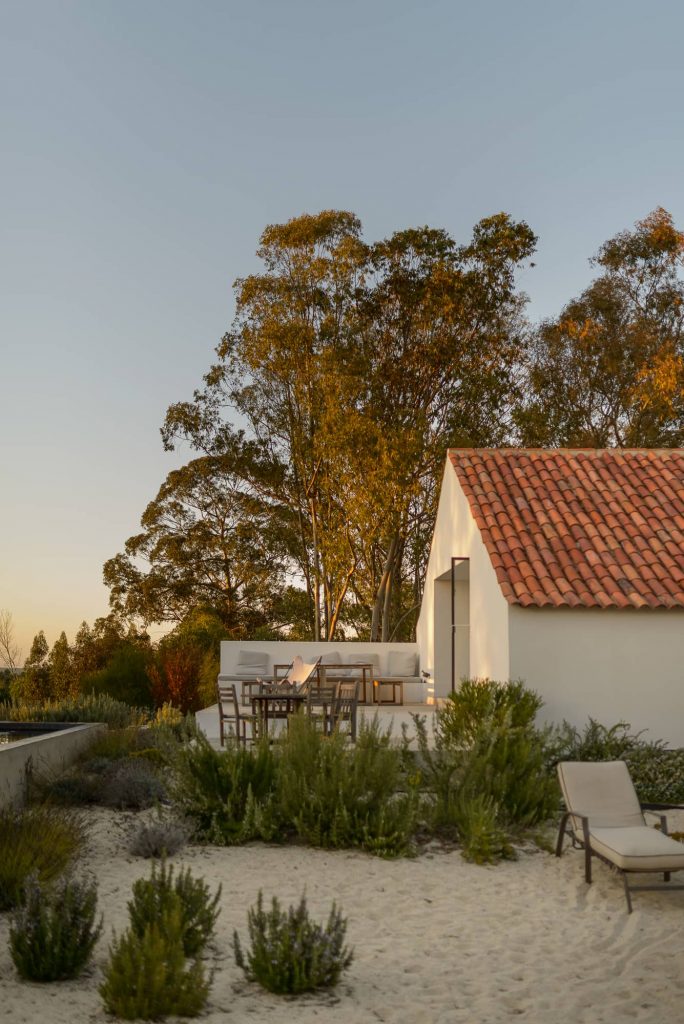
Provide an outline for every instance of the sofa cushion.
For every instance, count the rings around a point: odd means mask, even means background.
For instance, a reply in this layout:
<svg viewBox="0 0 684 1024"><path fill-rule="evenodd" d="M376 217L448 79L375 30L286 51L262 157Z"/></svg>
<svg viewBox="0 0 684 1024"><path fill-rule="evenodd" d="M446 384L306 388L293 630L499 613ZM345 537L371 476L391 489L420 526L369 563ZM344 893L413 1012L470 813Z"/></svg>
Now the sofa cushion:
<svg viewBox="0 0 684 1024"><path fill-rule="evenodd" d="M269 657L267 653L256 651L239 651L238 660L235 670L235 674L242 678L254 678L268 674Z"/></svg>
<svg viewBox="0 0 684 1024"><path fill-rule="evenodd" d="M415 677L418 671L417 658L417 654L413 651L408 652L402 651L389 651L388 662L387 675L399 677Z"/></svg>
<svg viewBox="0 0 684 1024"><path fill-rule="evenodd" d="M325 667L330 666L329 675L334 678L341 677L347 677L349 674L349 669L340 667L344 660L341 652L337 651L328 652L322 656L320 664Z"/></svg>

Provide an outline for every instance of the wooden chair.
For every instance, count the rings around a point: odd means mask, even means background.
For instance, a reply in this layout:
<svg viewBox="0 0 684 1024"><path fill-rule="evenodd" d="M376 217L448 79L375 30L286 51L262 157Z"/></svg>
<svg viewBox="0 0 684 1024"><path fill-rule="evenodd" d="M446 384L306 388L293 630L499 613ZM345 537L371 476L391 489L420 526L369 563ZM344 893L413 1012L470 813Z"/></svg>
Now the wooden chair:
<svg viewBox="0 0 684 1024"><path fill-rule="evenodd" d="M234 684L218 684L218 700L220 735L220 745L225 747L226 726L238 742L246 745L248 737L252 743L257 739L258 727L258 718L252 714L244 712L240 706ZM251 728L251 736L247 736L247 726Z"/></svg>
<svg viewBox="0 0 684 1024"><path fill-rule="evenodd" d="M354 681L339 683L338 693L332 709L331 730L339 729L342 724L349 723L348 734L352 742L355 743L357 732L357 711L359 699L359 681Z"/></svg>
<svg viewBox="0 0 684 1024"><path fill-rule="evenodd" d="M338 696L339 683L309 688L307 695L306 712L316 726L321 726L324 735L329 735L332 730L333 715Z"/></svg>

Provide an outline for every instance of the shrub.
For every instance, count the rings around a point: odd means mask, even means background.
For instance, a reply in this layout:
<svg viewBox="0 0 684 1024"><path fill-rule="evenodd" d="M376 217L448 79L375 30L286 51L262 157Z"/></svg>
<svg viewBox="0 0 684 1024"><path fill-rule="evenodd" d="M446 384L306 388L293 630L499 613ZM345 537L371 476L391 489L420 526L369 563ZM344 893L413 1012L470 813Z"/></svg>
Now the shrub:
<svg viewBox="0 0 684 1024"><path fill-rule="evenodd" d="M80 770L75 770L49 780L41 780L37 781L37 787L42 797L53 803L70 806L89 805L100 803L102 795L102 778L96 774Z"/></svg>
<svg viewBox="0 0 684 1024"><path fill-rule="evenodd" d="M566 721L549 736L548 745L548 760L551 768L561 761L605 761L625 759L635 751L651 745L641 739L642 733L631 734L629 723L621 721L610 727L605 726L590 717L583 730L579 730ZM658 742L654 745L659 748L663 746Z"/></svg>
<svg viewBox="0 0 684 1024"><path fill-rule="evenodd" d="M10 953L19 974L24 979L44 982L74 978L78 976L87 964L102 930L102 922L95 924L97 901L97 887L91 883L65 880L57 884L53 892L47 891L35 876L27 882L23 902L15 913L10 930Z"/></svg>
<svg viewBox="0 0 684 1024"><path fill-rule="evenodd" d="M649 743L626 754L626 759L640 802L647 803L678 804L684 802L684 749L666 749Z"/></svg>
<svg viewBox="0 0 684 1024"><path fill-rule="evenodd" d="M503 859L515 859L515 853L504 831L499 824L497 806L491 797L480 794L475 796L462 796L456 801L455 818L462 847L462 856L467 860L479 864L494 864Z"/></svg>
<svg viewBox="0 0 684 1024"><path fill-rule="evenodd" d="M107 1010L118 1017L127 1020L139 1019L156 1020L171 1014L188 1017L198 1016L206 1003L210 986L200 960L194 960L187 966L183 948L181 913L177 904L159 920L149 923L140 934L130 928L119 938L115 938L104 974L104 980L99 990Z"/></svg>
<svg viewBox="0 0 684 1024"><path fill-rule="evenodd" d="M149 763L144 760L125 760L114 766L110 773L104 778L102 792L102 802L108 806L120 809L142 809L150 807L164 798L166 794L165 787Z"/></svg>
<svg viewBox="0 0 684 1024"><path fill-rule="evenodd" d="M56 808L36 806L19 810L10 808L0 809L0 912L19 906L28 880L33 875L41 886L47 885L57 879L81 851L85 836L83 825L79 818Z"/></svg>
<svg viewBox="0 0 684 1024"><path fill-rule="evenodd" d="M462 679L458 691L449 695L439 714L439 727L446 741L459 745L471 745L480 734L484 725L512 728L533 728L536 716L543 704L541 697L518 680L503 683L487 679Z"/></svg>
<svg viewBox="0 0 684 1024"><path fill-rule="evenodd" d="M214 750L205 738L201 736L195 743L181 748L176 765L173 796L180 813L191 823L195 837L222 845L230 845L260 838L269 841L278 838L280 827L276 817L272 814L276 772L276 755L266 740L250 750L234 744L222 751Z"/></svg>
<svg viewBox="0 0 684 1024"><path fill-rule="evenodd" d="M203 880L193 878L189 869L180 872L174 881L173 867L169 867L162 861L159 871L153 863L151 878L135 881L133 888L133 897L128 906L132 931L141 938L148 926L162 923L165 916L175 912L179 913L181 942L186 956L197 956L213 936L216 922L219 912L218 905L221 893L221 885L212 899L207 885Z"/></svg>
<svg viewBox="0 0 684 1024"><path fill-rule="evenodd" d="M16 702L2 710L8 720L17 721L91 722L104 722L111 728L125 728L130 726L143 724L145 720L145 713L139 709L131 707L108 696L82 695L73 699L55 700L34 703Z"/></svg>
<svg viewBox="0 0 684 1024"><path fill-rule="evenodd" d="M134 855L149 858L163 858L172 856L184 846L189 836L189 830L187 825L180 821L159 817L154 821L142 823L139 827L131 843L130 850Z"/></svg>
<svg viewBox="0 0 684 1024"><path fill-rule="evenodd" d="M399 856L412 852L412 838L416 826L417 792L405 779L401 752L392 746L389 732L383 735L375 719L370 725L362 724L355 747L348 747L342 735L323 736L306 716L294 716L281 746L277 795L277 803L285 821L293 825L301 837L314 846L345 848L357 846L381 856Z"/></svg>
<svg viewBox="0 0 684 1024"><path fill-rule="evenodd" d="M528 690L519 682L500 684L489 680L477 681L464 680L459 689L434 716L434 749L430 748L424 722L415 718L418 741L418 766L425 785L432 798L430 818L434 827L463 829L463 807L477 807L478 797L486 802L481 806L494 807L498 827L515 829L534 825L551 817L557 810L559 795L557 782L547 771L547 732L538 730L533 723L542 702L536 693Z"/></svg>
<svg viewBox="0 0 684 1024"><path fill-rule="evenodd" d="M311 921L304 896L297 907L291 906L286 913L281 910L277 898L273 898L270 912L264 911L262 894L259 890L257 905L248 911L248 927L250 948L243 954L238 932L234 932L233 945L236 962L250 981L255 981L268 990L280 994L294 994L336 985L343 971L352 963L353 952L344 945L347 923L334 903L325 927Z"/></svg>

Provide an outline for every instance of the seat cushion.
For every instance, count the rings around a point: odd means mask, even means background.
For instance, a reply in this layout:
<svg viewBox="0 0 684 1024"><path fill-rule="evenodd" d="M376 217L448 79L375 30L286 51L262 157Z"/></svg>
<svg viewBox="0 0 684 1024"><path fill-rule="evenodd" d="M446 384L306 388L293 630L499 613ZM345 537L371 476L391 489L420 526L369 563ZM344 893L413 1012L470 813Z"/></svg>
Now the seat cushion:
<svg viewBox="0 0 684 1024"><path fill-rule="evenodd" d="M390 651L388 657L388 663L387 676L402 677L415 677L417 674L417 656L415 652L411 651L407 652L403 651Z"/></svg>
<svg viewBox="0 0 684 1024"><path fill-rule="evenodd" d="M655 829L647 826L635 826L631 827L590 827L591 845L593 849L619 868L626 871L669 871L684 870L684 845Z"/></svg>

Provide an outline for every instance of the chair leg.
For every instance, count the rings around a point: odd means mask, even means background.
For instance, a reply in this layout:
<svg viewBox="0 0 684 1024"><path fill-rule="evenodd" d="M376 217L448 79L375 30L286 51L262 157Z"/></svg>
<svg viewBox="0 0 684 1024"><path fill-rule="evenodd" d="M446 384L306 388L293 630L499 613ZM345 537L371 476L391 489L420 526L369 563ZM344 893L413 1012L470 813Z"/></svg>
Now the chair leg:
<svg viewBox="0 0 684 1024"><path fill-rule="evenodd" d="M628 911L628 913L632 914L632 906L631 893L628 882L627 874L624 872L622 872L623 882L624 888Z"/></svg>
<svg viewBox="0 0 684 1024"><path fill-rule="evenodd" d="M569 816L569 813L564 813L561 819L557 840L555 853L556 857L561 857L565 835L565 830Z"/></svg>
<svg viewBox="0 0 684 1024"><path fill-rule="evenodd" d="M665 882L669 882L671 878L671 874L668 870L668 872L664 872L664 873L663 877Z"/></svg>

